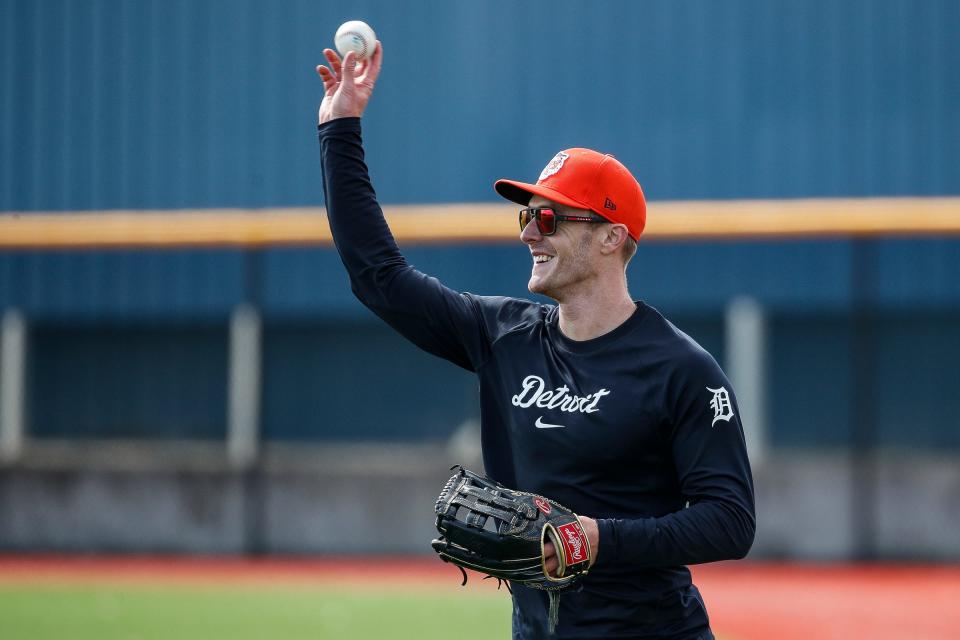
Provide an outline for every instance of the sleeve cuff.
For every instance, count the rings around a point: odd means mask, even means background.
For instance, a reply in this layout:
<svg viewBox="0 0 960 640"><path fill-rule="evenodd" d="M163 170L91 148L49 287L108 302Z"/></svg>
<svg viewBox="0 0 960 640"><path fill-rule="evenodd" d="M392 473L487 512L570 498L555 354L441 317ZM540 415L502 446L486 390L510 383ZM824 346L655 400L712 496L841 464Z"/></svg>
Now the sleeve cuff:
<svg viewBox="0 0 960 640"><path fill-rule="evenodd" d="M595 566L600 567L606 566L609 563L616 562L619 551L618 545L617 532L614 519L596 519L599 536L599 541Z"/></svg>
<svg viewBox="0 0 960 640"><path fill-rule="evenodd" d="M328 134L345 133L359 133L361 129L361 118L357 117L344 117L331 120L325 123L318 124L318 132L321 137Z"/></svg>
<svg viewBox="0 0 960 640"><path fill-rule="evenodd" d="M599 535L599 549L597 557L597 564L604 567L611 563L638 563L644 566L661 561L656 557L656 539L658 535L658 518L647 517L636 519L597 519Z"/></svg>

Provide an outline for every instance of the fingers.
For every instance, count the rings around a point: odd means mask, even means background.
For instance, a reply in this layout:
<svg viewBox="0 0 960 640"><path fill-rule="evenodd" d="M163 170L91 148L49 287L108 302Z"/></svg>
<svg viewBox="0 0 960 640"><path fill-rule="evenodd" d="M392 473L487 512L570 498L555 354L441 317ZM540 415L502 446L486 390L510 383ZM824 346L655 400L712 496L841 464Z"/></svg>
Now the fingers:
<svg viewBox="0 0 960 640"><path fill-rule="evenodd" d="M544 567L547 574L556 577L556 572L559 566L559 562L556 554L556 550L554 544L548 541L544 543Z"/></svg>
<svg viewBox="0 0 960 640"><path fill-rule="evenodd" d="M342 60L338 54L331 49L324 49L323 53L329 64L329 72L335 82L339 82L342 78L345 69L349 64L352 71L351 77L371 84L375 82L379 74L382 64L382 45L378 39L371 57L361 60L355 52L349 52ZM327 77L321 69L328 69L323 65L318 65L317 70L326 85Z"/></svg>
<svg viewBox="0 0 960 640"><path fill-rule="evenodd" d="M328 93L336 89L337 81L330 69L323 65L318 65L316 70L324 85L325 92Z"/></svg>
<svg viewBox="0 0 960 640"><path fill-rule="evenodd" d="M554 557L546 561L544 565L547 574L554 577L558 577L557 572L559 566L560 565L555 555Z"/></svg>
<svg viewBox="0 0 960 640"><path fill-rule="evenodd" d="M356 52L351 51L346 54L343 60L340 76L343 80L352 82L356 76L357 72L356 68L358 59Z"/></svg>
<svg viewBox="0 0 960 640"><path fill-rule="evenodd" d="M379 40L377 40L373 54L366 62L363 75L362 80L371 84L375 82L380 72L383 55L382 45Z"/></svg>
<svg viewBox="0 0 960 640"><path fill-rule="evenodd" d="M339 80L341 73L341 60L339 55L331 49L324 49L323 53L326 58L335 77Z"/></svg>

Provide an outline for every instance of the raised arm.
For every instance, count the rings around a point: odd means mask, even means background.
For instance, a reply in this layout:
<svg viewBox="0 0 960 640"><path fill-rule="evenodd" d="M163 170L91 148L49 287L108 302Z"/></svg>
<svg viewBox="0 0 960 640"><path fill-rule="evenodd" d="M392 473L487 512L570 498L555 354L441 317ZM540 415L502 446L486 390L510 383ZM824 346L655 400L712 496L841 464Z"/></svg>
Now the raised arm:
<svg viewBox="0 0 960 640"><path fill-rule="evenodd" d="M358 63L356 53L348 53L343 61L330 49L323 51L330 66L319 65L316 70L324 82L325 94L319 109L319 135L328 219L336 246L350 278L353 291L360 301L394 328L421 348L469 370L475 370L486 360L489 342L475 298L451 290L406 263L383 216L364 161L360 119L369 101L382 64L382 45L378 42L371 59Z"/></svg>

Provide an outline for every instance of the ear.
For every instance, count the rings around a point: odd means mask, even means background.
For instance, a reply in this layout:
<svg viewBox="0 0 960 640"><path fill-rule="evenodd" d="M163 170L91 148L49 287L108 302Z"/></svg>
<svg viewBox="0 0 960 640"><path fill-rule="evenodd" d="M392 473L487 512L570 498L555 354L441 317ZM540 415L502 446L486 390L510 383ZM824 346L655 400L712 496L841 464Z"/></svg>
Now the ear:
<svg viewBox="0 0 960 640"><path fill-rule="evenodd" d="M604 255L614 254L618 253L628 238L628 234L626 226L622 224L612 224L608 225L604 225L605 231L601 238L601 253Z"/></svg>

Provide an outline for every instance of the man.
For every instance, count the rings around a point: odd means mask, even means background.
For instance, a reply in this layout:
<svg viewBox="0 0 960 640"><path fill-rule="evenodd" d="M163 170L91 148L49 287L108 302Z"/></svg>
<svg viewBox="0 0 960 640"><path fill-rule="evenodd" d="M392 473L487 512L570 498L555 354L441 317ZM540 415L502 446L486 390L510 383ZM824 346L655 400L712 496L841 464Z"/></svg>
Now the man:
<svg viewBox="0 0 960 640"><path fill-rule="evenodd" d="M520 215L521 239L529 248L533 265L528 289L556 300L557 306L516 299L457 293L406 264L382 216L363 159L360 120L381 68L383 51L379 42L372 58L360 64L352 52L343 61L331 50L324 50L329 66L317 67L326 89L319 111L321 158L329 219L335 242L359 300L421 348L479 374L483 455L486 474L506 486L547 496L579 513L592 548L592 566L579 591L563 595L555 638L664 638L688 640L713 638L704 606L686 564L744 557L752 543L755 527L752 480L736 404L729 382L711 356L652 308L630 297L624 271L645 225L645 202L639 184L615 158L584 149L562 151L546 166L537 184L500 180L495 187L500 194L525 206ZM547 594L516 585L514 592L513 636L526 639L547 637ZM549 571L557 566L554 549L547 549Z"/></svg>

